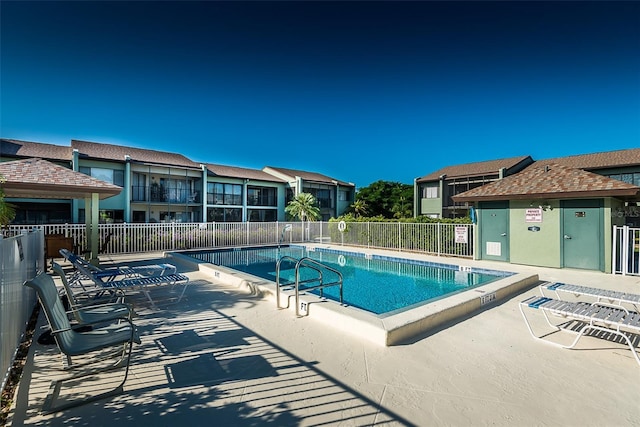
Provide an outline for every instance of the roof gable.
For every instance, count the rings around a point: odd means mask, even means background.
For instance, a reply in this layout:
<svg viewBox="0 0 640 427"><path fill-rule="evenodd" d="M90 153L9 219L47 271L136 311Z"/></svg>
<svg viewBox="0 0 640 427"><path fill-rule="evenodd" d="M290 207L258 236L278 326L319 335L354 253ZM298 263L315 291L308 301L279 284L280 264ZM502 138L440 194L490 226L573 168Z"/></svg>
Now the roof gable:
<svg viewBox="0 0 640 427"><path fill-rule="evenodd" d="M510 200L532 198L561 198L634 196L640 191L640 187L590 172L557 164L538 165L537 163L516 174L452 197L457 202L500 200Z"/></svg>
<svg viewBox="0 0 640 427"><path fill-rule="evenodd" d="M25 158L41 158L50 160L65 161L71 162L73 158L72 148L67 146L62 146L51 144L5 139L0 139L0 157Z"/></svg>
<svg viewBox="0 0 640 427"><path fill-rule="evenodd" d="M630 149L571 156L541 160L536 162L536 164L543 165L555 163L564 165L569 167L590 170L618 167L633 166L640 165L640 148Z"/></svg>
<svg viewBox="0 0 640 427"><path fill-rule="evenodd" d="M0 173L6 180L3 186L7 197L71 199L90 197L94 193L99 193L101 200L118 194L122 191L120 187L50 162L42 159L32 158L0 163Z"/></svg>
<svg viewBox="0 0 640 427"><path fill-rule="evenodd" d="M133 162L150 163L161 165L186 167L191 168L200 168L199 164L192 161L186 157L180 154L144 149L108 144L89 142L86 141L72 140L71 143L72 148L77 149L79 153L80 157L85 157L102 160L109 160L121 162L125 162L125 156L129 156Z"/></svg>
<svg viewBox="0 0 640 427"><path fill-rule="evenodd" d="M267 166L263 170L267 171L271 170L276 172L281 175L289 177L290 179L294 179L295 177L299 177L304 180L308 181L331 184L338 184L342 186L354 186L354 184L338 180L319 173L298 170L292 169Z"/></svg>
<svg viewBox="0 0 640 427"><path fill-rule="evenodd" d="M249 179L281 183L287 182L284 180L257 169L244 168L213 164L207 164L207 168L212 174L216 176L234 178Z"/></svg>
<svg viewBox="0 0 640 427"><path fill-rule="evenodd" d="M429 181L438 180L440 176L445 175L448 179L457 178L478 176L489 175L493 174L497 175L502 167L508 170L521 165L525 165L533 162L530 156L515 157L457 165L449 166L438 170L422 177L417 180L418 182L423 181Z"/></svg>

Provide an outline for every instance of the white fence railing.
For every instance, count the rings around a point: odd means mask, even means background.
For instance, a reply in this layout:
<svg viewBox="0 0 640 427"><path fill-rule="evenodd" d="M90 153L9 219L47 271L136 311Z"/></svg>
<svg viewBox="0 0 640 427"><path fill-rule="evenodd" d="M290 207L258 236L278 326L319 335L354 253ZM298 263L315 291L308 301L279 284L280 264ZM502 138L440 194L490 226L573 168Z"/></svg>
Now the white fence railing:
<svg viewBox="0 0 640 427"><path fill-rule="evenodd" d="M243 222L239 223L161 223L139 224L99 224L99 252L105 254L130 253L237 246L278 244L282 239L286 243L312 242L375 248L473 258L473 224L351 222L340 228L337 222ZM9 226L10 233L18 233L35 228L44 230L45 235L57 234L72 238L74 252L79 253L86 251L86 226L82 224L57 224L53 225L24 226Z"/></svg>
<svg viewBox="0 0 640 427"><path fill-rule="evenodd" d="M23 286L24 281L34 278L40 272L44 270L44 235L42 231L37 231L6 238L0 237L0 337L0 375L2 379L0 390L4 388L19 345L35 306L36 298L34 291Z"/></svg>
<svg viewBox="0 0 640 427"><path fill-rule="evenodd" d="M632 275L640 275L640 228L636 228L625 226L614 226L613 234L612 267L613 274Z"/></svg>

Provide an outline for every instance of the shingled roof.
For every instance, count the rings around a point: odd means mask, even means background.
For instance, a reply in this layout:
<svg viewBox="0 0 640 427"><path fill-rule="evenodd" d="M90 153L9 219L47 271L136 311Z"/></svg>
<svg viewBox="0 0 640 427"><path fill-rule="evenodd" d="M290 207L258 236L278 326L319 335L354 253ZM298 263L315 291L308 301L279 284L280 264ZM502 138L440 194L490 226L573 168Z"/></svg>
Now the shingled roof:
<svg viewBox="0 0 640 427"><path fill-rule="evenodd" d="M121 187L97 179L42 159L31 158L0 163L0 173L6 180L2 185L7 197L54 199L79 199L90 197L94 193L98 193L101 200L118 194L122 191Z"/></svg>
<svg viewBox="0 0 640 427"><path fill-rule="evenodd" d="M524 167L533 162L530 156L515 157L457 165L445 167L418 179L417 182L430 181L438 180L441 175L446 175L447 179L469 177L474 177L490 175L497 175L502 168L509 170L519 166Z"/></svg>
<svg viewBox="0 0 640 427"><path fill-rule="evenodd" d="M640 191L640 187L590 172L553 163L544 165L537 163L516 174L480 187L465 192L452 197L455 202L488 201L545 198L555 199L582 198L615 197L636 196Z"/></svg>
<svg viewBox="0 0 640 427"><path fill-rule="evenodd" d="M223 177L248 179L284 183L286 181L267 173L262 170L213 164L207 164L207 168L212 175Z"/></svg>
<svg viewBox="0 0 640 427"><path fill-rule="evenodd" d="M73 158L72 148L68 146L62 146L50 144L24 141L9 139L0 139L0 157L5 158L41 158L50 160L71 162Z"/></svg>
<svg viewBox="0 0 640 427"><path fill-rule="evenodd" d="M636 166L640 164L640 148L629 149L580 155L548 159L536 161L535 166L551 164L553 163L586 170L593 170L618 167Z"/></svg>
<svg viewBox="0 0 640 427"><path fill-rule="evenodd" d="M80 157L84 157L101 160L109 160L125 162L125 155L130 156L130 159L135 162L156 164L160 165L185 167L190 168L200 168L200 164L192 161L186 157L180 154L144 149L108 144L90 142L86 141L72 140L71 143L72 148L77 149Z"/></svg>
<svg viewBox="0 0 640 427"><path fill-rule="evenodd" d="M319 183L338 184L342 186L355 186L354 184L342 181L317 173L298 170L268 166L263 169L264 171L272 170L278 173L292 178L299 177L306 181L319 182Z"/></svg>

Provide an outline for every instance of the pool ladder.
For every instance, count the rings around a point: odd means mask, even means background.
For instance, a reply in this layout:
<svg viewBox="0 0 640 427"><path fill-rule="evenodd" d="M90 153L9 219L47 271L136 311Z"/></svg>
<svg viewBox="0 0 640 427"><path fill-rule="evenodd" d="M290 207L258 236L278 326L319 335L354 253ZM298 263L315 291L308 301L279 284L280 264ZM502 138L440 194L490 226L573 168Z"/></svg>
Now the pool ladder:
<svg viewBox="0 0 640 427"><path fill-rule="evenodd" d="M290 284L280 285L280 274L281 264L285 261L295 264L295 292L296 316L301 317L300 310L300 285L306 285L316 283L316 285L309 286L305 286L304 291L309 291L319 289L321 298L323 298L323 289L330 286L339 286L340 300L341 305L343 302L343 276L339 271L308 257L298 259L288 256L282 256L278 261L276 267L276 300L278 309L289 308L287 307L281 307L280 300L281 287L292 285ZM303 280L300 279L300 272L301 268L308 268L317 272L317 277ZM327 271L337 275L338 280L327 283L325 283L324 278L323 271Z"/></svg>

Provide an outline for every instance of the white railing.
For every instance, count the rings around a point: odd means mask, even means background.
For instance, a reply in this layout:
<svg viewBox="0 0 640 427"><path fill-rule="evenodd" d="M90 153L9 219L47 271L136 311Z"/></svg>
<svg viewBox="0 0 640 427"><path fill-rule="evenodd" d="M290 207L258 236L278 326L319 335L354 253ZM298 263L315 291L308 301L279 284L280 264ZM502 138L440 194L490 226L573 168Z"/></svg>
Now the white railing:
<svg viewBox="0 0 640 427"><path fill-rule="evenodd" d="M614 226L613 234L612 257L612 273L626 275L640 275L640 228L636 228L625 226Z"/></svg>
<svg viewBox="0 0 640 427"><path fill-rule="evenodd" d="M357 222L346 224L346 230L342 233L338 231L338 240L333 242L342 243L346 245L396 250L410 252L418 252L446 256L473 257L473 224L418 223L400 223ZM330 224L337 227L336 223Z"/></svg>
<svg viewBox="0 0 640 427"><path fill-rule="evenodd" d="M384 249L473 258L473 224L353 222L347 224L341 232L337 222L243 222L239 223L161 223L139 224L99 224L99 251L103 254L131 253L255 245L265 245L283 243L313 242ZM60 234L72 238L74 247L70 248L78 254L88 250L85 246L86 226L81 224L56 224L32 226L10 226L10 231L15 233L36 228L44 229L45 235ZM292 228L285 228L290 223Z"/></svg>
<svg viewBox="0 0 640 427"><path fill-rule="evenodd" d="M44 270L44 235L42 231L37 231L6 238L0 237L0 337L0 374L2 381L0 390L4 390L9 373L27 325L35 307L36 297L33 291L23 286L24 281L31 279Z"/></svg>

